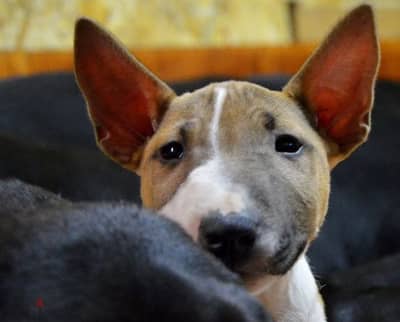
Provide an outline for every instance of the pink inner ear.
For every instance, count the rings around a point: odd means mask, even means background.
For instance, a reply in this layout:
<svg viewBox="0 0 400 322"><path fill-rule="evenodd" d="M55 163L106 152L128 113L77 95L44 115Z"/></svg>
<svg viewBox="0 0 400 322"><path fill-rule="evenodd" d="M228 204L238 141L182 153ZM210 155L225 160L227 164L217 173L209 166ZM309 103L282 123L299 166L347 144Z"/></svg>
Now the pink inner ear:
<svg viewBox="0 0 400 322"><path fill-rule="evenodd" d="M365 135L369 120L368 114L371 106L372 98L372 91L378 63L378 52L371 11L367 11L351 15L338 26L328 40L319 50L304 69L302 76L302 86L303 96L308 106L315 112L318 128L323 129L327 136L340 145L347 145L357 142Z"/></svg>
<svg viewBox="0 0 400 322"><path fill-rule="evenodd" d="M78 23L77 27L75 45L75 62L77 78L88 102L89 112L93 121L98 140L104 151L117 161L123 163L128 163L136 150L141 147L148 137L153 134L152 117L156 119L163 89L144 69L141 65L137 62L109 35L90 21L85 20Z"/></svg>
<svg viewBox="0 0 400 322"><path fill-rule="evenodd" d="M105 151L120 162L127 163L136 149L143 145L146 139L152 135L153 131L150 114L156 109L157 99L157 88L153 82L145 77L136 74L137 71L132 70L132 66L127 66L122 62L105 58L101 60L106 64L111 64L111 66L105 67L99 67L104 64L95 63L92 61L86 67L86 72L91 82L86 93L87 98L89 103L90 113L94 123L95 123L99 142Z"/></svg>
<svg viewBox="0 0 400 322"><path fill-rule="evenodd" d="M362 128L362 124L368 124L368 110L370 103L371 93L358 93L360 83L352 83L356 87L348 85L350 89L346 92L340 92L331 88L316 88L309 93L309 99L312 103L312 105L316 112L317 126L325 130L325 133L333 140L340 145L351 143L359 138L357 133L364 134L365 129Z"/></svg>

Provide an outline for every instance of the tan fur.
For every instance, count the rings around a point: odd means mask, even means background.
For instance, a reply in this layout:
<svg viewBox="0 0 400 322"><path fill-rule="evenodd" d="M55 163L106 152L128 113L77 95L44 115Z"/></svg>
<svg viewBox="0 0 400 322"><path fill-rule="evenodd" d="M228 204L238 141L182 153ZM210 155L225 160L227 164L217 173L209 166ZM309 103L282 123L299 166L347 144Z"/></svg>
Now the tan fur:
<svg viewBox="0 0 400 322"><path fill-rule="evenodd" d="M227 82L228 95L220 123L223 130L220 139L220 145L224 153L235 153L235 150L254 143L254 138L266 135L263 115L270 114L276 121L276 129L283 133L289 132L309 143L312 148L302 166L307 167L307 175L301 178L296 177L293 173L287 172L287 180L296 184L296 190L303 194L307 194L307 199L311 203L314 210L305 225L309 225L310 241L315 238L326 213L329 193L329 166L326 158L327 152L325 144L321 138L308 124L307 120L296 102L283 93L269 90L256 85L244 82ZM142 178L141 192L144 206L155 209L161 209L176 191L181 183L185 181L187 175L211 153L207 138L213 111L213 105L207 103L212 101L213 91L216 85L210 85L205 88L176 98L171 103L160 126L160 130L156 132L146 146L138 173ZM174 140L181 140L180 130L183 125L186 129L186 150L190 151L178 166L172 168L159 162L154 156L162 145ZM276 159L276 168L281 167ZM303 187L309 187L308 191L304 191Z"/></svg>

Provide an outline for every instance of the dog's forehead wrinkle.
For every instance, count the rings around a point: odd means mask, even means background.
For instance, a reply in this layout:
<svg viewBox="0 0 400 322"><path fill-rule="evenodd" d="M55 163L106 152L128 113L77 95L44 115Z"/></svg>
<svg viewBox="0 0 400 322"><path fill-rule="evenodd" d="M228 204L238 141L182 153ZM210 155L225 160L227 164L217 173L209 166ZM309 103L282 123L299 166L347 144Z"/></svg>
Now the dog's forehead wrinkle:
<svg viewBox="0 0 400 322"><path fill-rule="evenodd" d="M275 119L273 115L269 112L267 112L264 114L265 120L265 125L266 129L271 131L275 129Z"/></svg>

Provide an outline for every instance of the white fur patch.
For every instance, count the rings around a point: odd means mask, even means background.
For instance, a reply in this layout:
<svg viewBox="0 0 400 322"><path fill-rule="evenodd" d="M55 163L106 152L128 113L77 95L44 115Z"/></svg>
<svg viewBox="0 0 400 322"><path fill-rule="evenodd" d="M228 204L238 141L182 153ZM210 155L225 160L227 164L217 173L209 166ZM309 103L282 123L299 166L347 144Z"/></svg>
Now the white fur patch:
<svg viewBox="0 0 400 322"><path fill-rule="evenodd" d="M324 311L324 307L320 297L318 287L310 268L304 255L302 255L288 273L282 276L271 276L263 288L258 290L256 295L266 307L276 322L326 322L326 317Z"/></svg>
<svg viewBox="0 0 400 322"><path fill-rule="evenodd" d="M219 125L223 107L227 93L227 92L226 88L222 87L216 87L214 90L215 98L215 102L214 111L211 123L209 136L210 134L210 140L214 153L218 153L219 149L218 138L219 129L220 125Z"/></svg>
<svg viewBox="0 0 400 322"><path fill-rule="evenodd" d="M198 231L201 219L213 211L219 211L223 214L240 211L244 209L246 204L245 193L240 187L231 184L223 175L220 163L216 158L209 161L205 164L194 169L180 187L173 197L160 211L163 215L177 222L197 241Z"/></svg>

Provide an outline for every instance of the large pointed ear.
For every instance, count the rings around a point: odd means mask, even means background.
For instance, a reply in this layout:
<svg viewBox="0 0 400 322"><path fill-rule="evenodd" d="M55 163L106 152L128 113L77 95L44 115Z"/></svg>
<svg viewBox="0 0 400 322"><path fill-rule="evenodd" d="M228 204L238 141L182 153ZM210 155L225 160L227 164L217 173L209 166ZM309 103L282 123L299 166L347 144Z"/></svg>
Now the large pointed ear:
<svg viewBox="0 0 400 322"><path fill-rule="evenodd" d="M176 94L164 83L158 79L140 63L113 37L94 22L85 18L81 18L76 22L74 47L75 61L75 72L78 83L87 103L89 113L95 132L98 144L103 151L114 160L129 169L135 171L139 165L143 149L148 138L152 136L162 118L165 111L170 101Z"/></svg>
<svg viewBox="0 0 400 322"><path fill-rule="evenodd" d="M328 157L332 168L366 140L370 129L370 114L372 106L374 93L374 86L379 63L379 46L377 40L372 8L367 5L361 5L349 13L333 30L323 43L282 90L298 101L309 111L317 129L321 135L327 142L330 149Z"/></svg>

